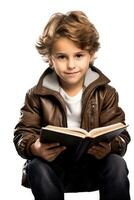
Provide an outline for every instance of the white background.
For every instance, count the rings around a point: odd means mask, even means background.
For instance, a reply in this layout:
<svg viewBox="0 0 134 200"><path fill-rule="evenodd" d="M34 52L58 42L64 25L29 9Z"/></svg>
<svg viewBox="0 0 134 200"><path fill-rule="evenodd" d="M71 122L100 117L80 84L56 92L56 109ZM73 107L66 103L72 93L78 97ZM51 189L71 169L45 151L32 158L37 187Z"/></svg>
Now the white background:
<svg viewBox="0 0 134 200"><path fill-rule="evenodd" d="M100 34L101 49L99 50L95 64L99 68L112 80L111 84L118 90L120 98L119 104L124 110L126 114L126 122L130 125L129 129L132 139L125 157L130 172L129 176L131 187L131 199L134 200L134 183L133 154L133 131L134 127L133 116L134 111L133 100L133 91L134 79L133 74L134 62L133 58L134 46L134 33L133 20L134 16L132 0L85 0L83 1L69 0L4 0L0 2L0 85L0 123L0 157L1 161L0 168L0 182L1 196L5 199L17 199L22 200L27 199L32 200L33 198L31 191L20 186L21 171L24 160L17 155L12 141L13 139L13 129L18 120L20 108L23 104L26 91L35 84L44 70L46 65L38 54L34 46L46 23L51 15L56 12L66 12L72 10L82 10L87 14L90 20L94 23ZM66 196L66 199L83 199L89 195L87 194ZM92 199L96 200L99 199L98 194L94 193Z"/></svg>

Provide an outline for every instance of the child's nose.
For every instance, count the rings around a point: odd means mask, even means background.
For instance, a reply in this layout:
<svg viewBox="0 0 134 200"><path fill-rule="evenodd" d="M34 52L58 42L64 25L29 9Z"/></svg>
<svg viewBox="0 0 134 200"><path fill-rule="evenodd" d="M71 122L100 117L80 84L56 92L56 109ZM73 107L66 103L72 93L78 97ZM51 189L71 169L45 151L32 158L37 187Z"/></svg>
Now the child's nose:
<svg viewBox="0 0 134 200"><path fill-rule="evenodd" d="M68 59L68 68L71 69L75 68L75 62L73 58L69 58L71 59Z"/></svg>

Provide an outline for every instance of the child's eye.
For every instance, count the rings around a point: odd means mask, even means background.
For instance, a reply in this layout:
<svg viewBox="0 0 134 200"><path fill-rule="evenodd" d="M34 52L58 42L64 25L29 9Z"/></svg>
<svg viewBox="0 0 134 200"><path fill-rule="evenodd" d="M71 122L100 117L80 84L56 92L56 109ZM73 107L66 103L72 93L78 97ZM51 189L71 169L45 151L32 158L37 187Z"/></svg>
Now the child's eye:
<svg viewBox="0 0 134 200"><path fill-rule="evenodd" d="M77 53L76 58L80 59L79 58L83 57L83 54L78 54Z"/></svg>
<svg viewBox="0 0 134 200"><path fill-rule="evenodd" d="M65 55L61 55L57 57L57 58L62 60L66 58Z"/></svg>

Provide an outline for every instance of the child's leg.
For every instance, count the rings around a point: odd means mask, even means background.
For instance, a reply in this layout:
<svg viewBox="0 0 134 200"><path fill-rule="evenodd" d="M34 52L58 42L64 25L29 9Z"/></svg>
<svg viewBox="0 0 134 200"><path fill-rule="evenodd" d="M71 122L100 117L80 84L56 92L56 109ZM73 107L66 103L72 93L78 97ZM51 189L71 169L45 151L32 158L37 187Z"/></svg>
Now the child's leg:
<svg viewBox="0 0 134 200"><path fill-rule="evenodd" d="M130 200L129 189L129 182L127 177L128 173L128 169L127 168L126 163L123 158L117 155L111 154L106 158L101 161L101 168L100 172L102 176L102 184L100 188L100 200Z"/></svg>
<svg viewBox="0 0 134 200"><path fill-rule="evenodd" d="M47 163L40 159L36 158L35 158L28 164L27 168L27 172L30 184L35 200L64 200L64 193L62 185L60 181L52 169Z"/></svg>

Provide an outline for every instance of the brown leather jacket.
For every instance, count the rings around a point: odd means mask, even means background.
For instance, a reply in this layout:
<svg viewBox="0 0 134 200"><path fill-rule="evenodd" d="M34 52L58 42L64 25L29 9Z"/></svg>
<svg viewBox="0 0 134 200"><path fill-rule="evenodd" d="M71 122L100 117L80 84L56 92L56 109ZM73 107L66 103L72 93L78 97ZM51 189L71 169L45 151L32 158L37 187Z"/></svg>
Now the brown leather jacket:
<svg viewBox="0 0 134 200"><path fill-rule="evenodd" d="M67 119L66 108L64 100L58 91L57 82L55 82L55 76L51 75L54 73L49 67L43 74L40 79L37 85L28 91L27 95L26 93L25 103L21 110L21 116L19 121L15 128L14 137L14 143L19 155L26 159L31 159L33 156L30 150L31 144L35 142L38 137L39 139L40 128L49 124L59 126L67 127ZM101 71L94 67L91 67L93 75L98 75L98 77L89 84L86 87L83 93L82 101L81 122L81 127L88 131L94 128L111 124L118 122L122 122L125 123L125 116L123 111L118 105L118 95L115 89L108 84L110 81ZM127 145L130 141L130 137L127 131L123 131L120 136L122 137L115 138L112 142L112 148L111 153L116 153L122 156L126 151Z"/></svg>

